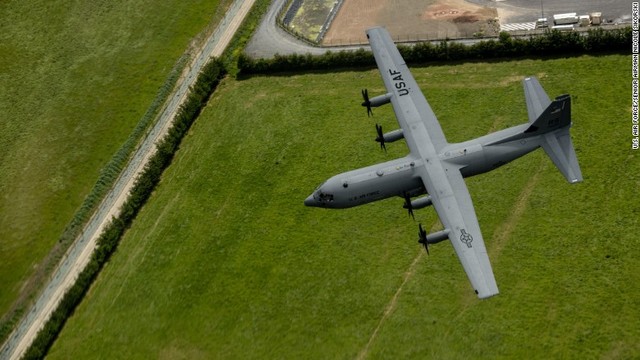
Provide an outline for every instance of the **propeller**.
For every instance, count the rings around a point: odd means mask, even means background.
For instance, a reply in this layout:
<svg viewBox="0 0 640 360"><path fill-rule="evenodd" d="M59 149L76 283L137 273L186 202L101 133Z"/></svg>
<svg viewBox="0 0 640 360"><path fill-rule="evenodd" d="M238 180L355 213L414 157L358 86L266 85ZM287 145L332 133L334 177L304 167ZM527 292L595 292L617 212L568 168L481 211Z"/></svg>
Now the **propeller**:
<svg viewBox="0 0 640 360"><path fill-rule="evenodd" d="M425 231L420 222L419 227L419 240L418 242L423 245L428 255L429 255L428 245L427 236L427 232Z"/></svg>
<svg viewBox="0 0 640 360"><path fill-rule="evenodd" d="M371 108L371 103L369 98L368 91L367 89L363 89L362 92L363 101L362 106L364 106L367 108L367 112L368 116L372 116L373 114Z"/></svg>
<svg viewBox="0 0 640 360"><path fill-rule="evenodd" d="M405 191L404 196L405 202L403 206L403 208L407 209L408 210L408 214L415 220L414 211L413 213L413 208L409 194L406 192Z"/></svg>
<svg viewBox="0 0 640 360"><path fill-rule="evenodd" d="M386 148L384 136L382 129L382 126L378 124L376 124L377 137L376 137L375 141L380 143L380 147L386 152Z"/></svg>

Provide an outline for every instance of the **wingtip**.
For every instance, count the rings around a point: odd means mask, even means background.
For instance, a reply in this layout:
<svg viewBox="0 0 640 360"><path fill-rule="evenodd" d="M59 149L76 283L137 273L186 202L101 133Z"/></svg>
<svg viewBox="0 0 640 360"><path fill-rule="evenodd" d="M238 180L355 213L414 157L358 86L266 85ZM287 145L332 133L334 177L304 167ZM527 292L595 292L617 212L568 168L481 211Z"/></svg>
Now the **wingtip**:
<svg viewBox="0 0 640 360"><path fill-rule="evenodd" d="M378 31L382 31L387 30L382 26L376 26L369 28L365 30L367 36L368 38L370 34Z"/></svg>
<svg viewBox="0 0 640 360"><path fill-rule="evenodd" d="M475 291L479 299L486 299L495 296L499 294L499 291L490 292L486 293L479 293L477 290Z"/></svg>

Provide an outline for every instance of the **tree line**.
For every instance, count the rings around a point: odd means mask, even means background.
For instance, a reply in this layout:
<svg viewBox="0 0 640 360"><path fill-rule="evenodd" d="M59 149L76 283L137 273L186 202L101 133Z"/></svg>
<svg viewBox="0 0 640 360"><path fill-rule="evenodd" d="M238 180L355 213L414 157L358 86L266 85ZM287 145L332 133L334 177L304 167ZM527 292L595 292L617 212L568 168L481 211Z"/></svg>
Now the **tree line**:
<svg viewBox="0 0 640 360"><path fill-rule="evenodd" d="M165 168L169 166L183 138L220 82L227 72L222 60L212 59L202 70L186 101L181 107L173 122L172 126L165 137L156 146L156 151L134 183L133 188L118 217L113 218L99 237L96 250L93 254L88 264L73 285L65 294L60 303L23 357L25 359L39 359L44 357L58 335L68 318L79 304L104 265L115 251L123 234L131 225L139 211L145 203L158 183Z"/></svg>
<svg viewBox="0 0 640 360"><path fill-rule="evenodd" d="M566 56L570 55L630 52L632 32L630 26L622 29L605 30L601 28L591 29L587 33L573 32L561 32L557 30L550 30L541 35L526 37L514 37L503 31L496 40L483 41L470 45L445 40L439 43L423 42L411 46L401 44L397 47L407 63L421 64L433 62L454 61L464 61L509 58ZM301 54L285 55L276 55L270 59L254 59L242 53L237 61L240 74L248 75L255 74L267 74L313 70L331 70L343 68L366 67L375 67L375 61L370 51L360 49L353 51L326 52L322 55Z"/></svg>

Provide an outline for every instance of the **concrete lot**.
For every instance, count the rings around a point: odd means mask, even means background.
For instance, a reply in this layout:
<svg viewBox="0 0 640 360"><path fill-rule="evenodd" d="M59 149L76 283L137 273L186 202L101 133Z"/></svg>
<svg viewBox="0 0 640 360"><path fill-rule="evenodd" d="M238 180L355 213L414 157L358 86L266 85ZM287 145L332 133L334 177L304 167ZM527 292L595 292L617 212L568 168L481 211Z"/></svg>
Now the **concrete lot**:
<svg viewBox="0 0 640 360"><path fill-rule="evenodd" d="M501 24L533 22L541 15L541 3L545 16L549 16L560 13L573 12L580 14L585 14L596 11L601 11L604 19L609 20L626 19L630 22L631 2L627 0L541 0L501 0L465 0L473 3L498 9ZM329 50L336 51L360 47L314 47L298 40L276 25L276 16L286 0L274 0L268 12L264 17L261 24L244 51L251 56L258 58L272 58L276 53L284 55L295 53L304 53L321 54ZM468 40L465 42L472 42L475 40Z"/></svg>
<svg viewBox="0 0 640 360"><path fill-rule="evenodd" d="M467 0L470 2L486 6L498 8L501 23L515 23L535 21L544 12L544 16L549 17L555 14L571 12L577 12L579 15L597 11L602 13L603 19L618 22L625 19L629 20L631 12L631 2L627 0Z"/></svg>

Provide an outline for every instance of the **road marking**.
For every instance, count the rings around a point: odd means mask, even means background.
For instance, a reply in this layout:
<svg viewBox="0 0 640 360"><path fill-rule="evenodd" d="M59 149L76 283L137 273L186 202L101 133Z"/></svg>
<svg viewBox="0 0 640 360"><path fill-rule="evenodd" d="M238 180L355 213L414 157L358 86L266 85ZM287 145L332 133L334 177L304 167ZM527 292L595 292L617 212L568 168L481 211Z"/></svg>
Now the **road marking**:
<svg viewBox="0 0 640 360"><path fill-rule="evenodd" d="M535 28L536 23L534 22L527 22L525 23L513 23L501 24L500 27L500 31L515 31L530 30L534 30Z"/></svg>

